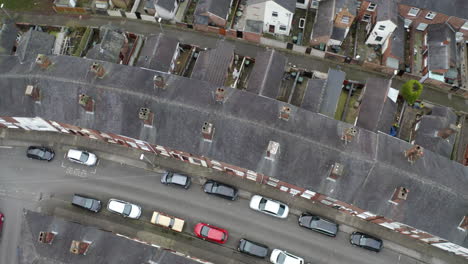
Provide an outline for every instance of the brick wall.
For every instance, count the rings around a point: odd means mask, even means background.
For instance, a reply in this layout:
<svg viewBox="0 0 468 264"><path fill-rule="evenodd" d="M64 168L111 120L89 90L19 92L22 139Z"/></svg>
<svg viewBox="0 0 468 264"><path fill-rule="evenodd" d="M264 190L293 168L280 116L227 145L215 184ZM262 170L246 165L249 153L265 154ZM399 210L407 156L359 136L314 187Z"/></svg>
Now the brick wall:
<svg viewBox="0 0 468 264"><path fill-rule="evenodd" d="M353 22L355 18L347 9L345 9L338 13L337 13L335 18L334 25L337 27L343 28L347 28L350 27ZM349 21L350 22L346 24L341 22L344 16L346 16L350 18Z"/></svg>

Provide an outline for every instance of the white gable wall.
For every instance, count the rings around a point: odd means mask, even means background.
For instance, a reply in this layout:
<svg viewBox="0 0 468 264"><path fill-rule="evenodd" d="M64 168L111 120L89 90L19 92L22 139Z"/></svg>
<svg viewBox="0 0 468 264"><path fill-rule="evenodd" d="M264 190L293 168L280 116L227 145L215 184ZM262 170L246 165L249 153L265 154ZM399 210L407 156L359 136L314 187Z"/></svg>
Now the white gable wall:
<svg viewBox="0 0 468 264"><path fill-rule="evenodd" d="M291 28L293 13L284 8L276 3L272 1L268 1L264 2L265 8L263 24L264 24L263 28L263 32L270 32L269 30L270 26L274 26L274 34L289 35ZM273 17L272 12L277 12L279 16ZM285 31L280 29L280 28L282 25L286 27Z"/></svg>
<svg viewBox="0 0 468 264"><path fill-rule="evenodd" d="M368 37L365 43L367 44L374 45L383 45L396 28L397 27L392 21L388 20L384 21L380 21L376 23ZM382 30L378 29L382 26L386 27Z"/></svg>
<svg viewBox="0 0 468 264"><path fill-rule="evenodd" d="M177 11L178 7L178 5L177 1L174 1L174 7L175 7L172 12L170 12L166 9L156 4L155 5L156 14L154 15L157 17L161 17L162 19L169 20L173 20Z"/></svg>

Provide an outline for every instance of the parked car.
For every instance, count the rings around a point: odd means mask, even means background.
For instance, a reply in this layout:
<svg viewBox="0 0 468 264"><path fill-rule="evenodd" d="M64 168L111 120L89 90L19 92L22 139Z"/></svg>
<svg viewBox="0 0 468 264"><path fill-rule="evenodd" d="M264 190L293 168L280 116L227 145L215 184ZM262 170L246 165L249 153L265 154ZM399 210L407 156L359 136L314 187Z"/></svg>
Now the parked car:
<svg viewBox="0 0 468 264"><path fill-rule="evenodd" d="M194 232L196 236L202 239L221 244L223 244L227 241L228 237L228 231L224 229L217 227L204 223L199 223L194 227Z"/></svg>
<svg viewBox="0 0 468 264"><path fill-rule="evenodd" d="M188 189L191 183L191 178L188 176L171 172L166 172L161 178L161 183L168 185L170 184L180 186L186 189Z"/></svg>
<svg viewBox="0 0 468 264"><path fill-rule="evenodd" d="M287 205L278 201L272 200L273 199L263 197L258 195L254 195L251 199L250 204L250 208L275 217L282 218L286 218L288 215L289 209Z"/></svg>
<svg viewBox="0 0 468 264"><path fill-rule="evenodd" d="M303 213L299 218L299 225L301 226L312 230L323 234L328 236L335 237L338 231L338 224L335 223L331 221L309 213Z"/></svg>
<svg viewBox="0 0 468 264"><path fill-rule="evenodd" d="M184 220L183 220L179 218L170 216L160 212L154 211L152 217L150 221L153 224L167 228L171 229L178 232L182 232L184 224Z"/></svg>
<svg viewBox="0 0 468 264"><path fill-rule="evenodd" d="M274 249L271 254L270 257L270 262L276 264L303 264L304 262L303 258L294 255L283 250L278 249Z"/></svg>
<svg viewBox="0 0 468 264"><path fill-rule="evenodd" d="M204 185L203 189L205 193L211 194L227 199L232 200L236 200L238 196L238 190L235 188L231 186L212 180L208 180Z"/></svg>
<svg viewBox="0 0 468 264"><path fill-rule="evenodd" d="M32 159L43 160L51 161L54 158L55 154L53 150L49 148L41 146L29 146L27 150L27 157Z"/></svg>
<svg viewBox="0 0 468 264"><path fill-rule="evenodd" d="M350 240L351 244L358 246L371 251L378 252L382 249L383 245L383 241L381 239L374 237L370 235L359 232L353 232L350 237Z"/></svg>
<svg viewBox="0 0 468 264"><path fill-rule="evenodd" d="M238 247L238 251L256 257L261 258L265 258L268 254L268 247L262 244L245 239L240 239Z"/></svg>
<svg viewBox="0 0 468 264"><path fill-rule="evenodd" d="M72 205L74 205L88 210L96 213L100 211L101 207L101 201L100 201L96 199L77 194L74 194L73 198L72 199Z"/></svg>
<svg viewBox="0 0 468 264"><path fill-rule="evenodd" d="M124 217L126 217L134 219L139 219L140 216L142 211L140 206L124 201L119 200L115 199L110 199L107 206L107 209L112 212L115 213L122 215Z"/></svg>
<svg viewBox="0 0 468 264"><path fill-rule="evenodd" d="M93 166L96 165L97 161L97 156L94 154L86 151L71 149L67 152L67 159L68 159L72 162L73 162L89 166Z"/></svg>

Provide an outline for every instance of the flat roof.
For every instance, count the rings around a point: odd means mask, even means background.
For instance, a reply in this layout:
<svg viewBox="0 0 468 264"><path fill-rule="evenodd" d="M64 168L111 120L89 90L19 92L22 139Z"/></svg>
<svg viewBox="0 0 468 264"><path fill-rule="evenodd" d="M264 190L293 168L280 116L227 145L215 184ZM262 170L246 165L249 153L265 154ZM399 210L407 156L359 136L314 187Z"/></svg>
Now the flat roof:
<svg viewBox="0 0 468 264"><path fill-rule="evenodd" d="M225 100L223 104L215 101L214 94L219 86L203 81L161 73L142 68L102 62L107 74L102 78L97 78L89 71L94 60L65 56L50 56L53 66L44 71L33 62L20 64L16 56L0 56L0 112L3 116L40 117L51 120L123 135L221 161L258 172L306 189L312 190L428 232L468 248L467 234L457 228L468 207L468 168L426 149L423 157L413 164L409 163L402 153L413 146L397 138L360 128L352 141L346 144L341 139L343 131L352 125L283 102L244 91L225 87ZM410 190L407 200L397 206L388 202L395 188L401 186ZM156 116L153 127L144 126L137 114L140 107L148 107ZM95 100L95 112L89 115L78 103L78 96L81 92L90 96ZM34 103L31 98L24 95L25 87L32 83L40 87L42 95L41 104ZM342 163L345 173L334 183L326 179L334 162ZM200 130L205 121L212 123L216 131L212 142L203 141ZM274 161L265 159L266 149L270 141L278 142L281 150ZM165 90L154 88L153 79L155 75L163 76L166 85ZM292 110L288 121L278 118L280 110L286 105Z"/></svg>

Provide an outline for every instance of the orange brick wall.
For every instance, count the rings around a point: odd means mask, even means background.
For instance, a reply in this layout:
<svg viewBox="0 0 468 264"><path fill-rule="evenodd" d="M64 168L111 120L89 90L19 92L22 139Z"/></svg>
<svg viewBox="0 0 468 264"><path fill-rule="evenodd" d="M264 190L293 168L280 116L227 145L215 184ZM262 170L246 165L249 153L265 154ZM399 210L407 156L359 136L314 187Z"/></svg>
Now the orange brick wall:
<svg viewBox="0 0 468 264"><path fill-rule="evenodd" d="M334 23L335 27L346 28L350 27L353 22L353 20L356 18L346 9L344 10L343 10L337 14L336 15ZM341 21L343 16L347 16L350 17L350 21L349 24L342 23Z"/></svg>

